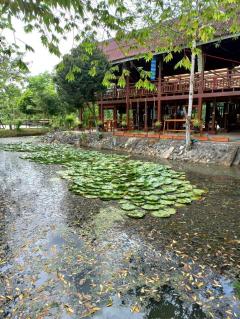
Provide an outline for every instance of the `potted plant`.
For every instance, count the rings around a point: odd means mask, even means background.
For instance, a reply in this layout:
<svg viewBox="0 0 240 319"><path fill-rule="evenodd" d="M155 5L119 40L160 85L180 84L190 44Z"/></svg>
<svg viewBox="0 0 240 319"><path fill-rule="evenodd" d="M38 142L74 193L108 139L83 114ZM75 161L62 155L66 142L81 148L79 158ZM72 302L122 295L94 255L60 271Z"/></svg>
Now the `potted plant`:
<svg viewBox="0 0 240 319"><path fill-rule="evenodd" d="M126 121L122 121L121 123L122 129L126 129L127 127L127 122Z"/></svg>
<svg viewBox="0 0 240 319"><path fill-rule="evenodd" d="M198 133L200 130L200 124L201 124L199 120L195 118L195 120L194 118L192 122L193 128L195 133Z"/></svg>
<svg viewBox="0 0 240 319"><path fill-rule="evenodd" d="M158 121L156 121L154 125L155 131L159 132L160 131L162 126L162 122Z"/></svg>
<svg viewBox="0 0 240 319"><path fill-rule="evenodd" d="M97 126L99 131L103 131L104 126L103 128L103 122L100 120L97 121Z"/></svg>

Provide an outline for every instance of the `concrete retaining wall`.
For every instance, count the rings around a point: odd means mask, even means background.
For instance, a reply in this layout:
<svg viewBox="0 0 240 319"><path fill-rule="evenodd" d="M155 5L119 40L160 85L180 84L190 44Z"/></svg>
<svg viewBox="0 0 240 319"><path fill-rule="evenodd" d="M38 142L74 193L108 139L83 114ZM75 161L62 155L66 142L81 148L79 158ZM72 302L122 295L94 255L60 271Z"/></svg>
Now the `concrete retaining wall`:
<svg viewBox="0 0 240 319"><path fill-rule="evenodd" d="M239 163L238 159L240 151L239 145L232 143L202 142L198 142L194 143L190 151L185 150L184 141L179 140L165 140L149 138L130 137L120 136L114 136L108 133L100 134L93 133L67 132L55 132L45 136L42 141L51 142L56 142L67 143L97 149L101 149L119 151L123 151L132 154L147 156L154 158L173 160L186 161L197 163L205 163L222 165L227 166L231 166L233 163L238 165Z"/></svg>

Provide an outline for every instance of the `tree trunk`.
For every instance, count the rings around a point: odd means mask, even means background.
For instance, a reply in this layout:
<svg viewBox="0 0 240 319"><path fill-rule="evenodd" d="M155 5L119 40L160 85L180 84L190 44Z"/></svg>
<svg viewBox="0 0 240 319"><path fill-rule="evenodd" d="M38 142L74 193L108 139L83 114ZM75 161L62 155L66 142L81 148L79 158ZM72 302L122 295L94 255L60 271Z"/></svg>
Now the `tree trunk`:
<svg viewBox="0 0 240 319"><path fill-rule="evenodd" d="M189 87L189 93L188 110L186 118L186 148L187 150L191 149L191 131L190 133L191 125L191 121L192 111L193 101L194 87L195 63L195 59L196 55L195 51L196 47L196 41L194 40L192 45L191 62L190 82Z"/></svg>
<svg viewBox="0 0 240 319"><path fill-rule="evenodd" d="M79 113L78 117L80 122L84 121L83 120L83 109L82 105L79 109Z"/></svg>

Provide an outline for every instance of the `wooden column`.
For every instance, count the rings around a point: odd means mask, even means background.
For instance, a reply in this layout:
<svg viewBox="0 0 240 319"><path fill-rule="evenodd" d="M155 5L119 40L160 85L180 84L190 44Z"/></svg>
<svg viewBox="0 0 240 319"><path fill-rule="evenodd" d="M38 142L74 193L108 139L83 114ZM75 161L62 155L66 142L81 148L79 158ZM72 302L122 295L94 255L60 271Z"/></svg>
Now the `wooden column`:
<svg viewBox="0 0 240 319"><path fill-rule="evenodd" d="M83 120L83 110L82 106L79 110L79 121L82 122Z"/></svg>
<svg viewBox="0 0 240 319"><path fill-rule="evenodd" d="M203 100L204 84L204 64L205 64L203 51L201 47L200 49L201 51L198 56L198 64L199 80L198 95L199 93L198 104L198 119L200 123L200 132L202 135L202 104Z"/></svg>
<svg viewBox="0 0 240 319"><path fill-rule="evenodd" d="M104 126L104 106L102 106L101 120L103 123Z"/></svg>
<svg viewBox="0 0 240 319"><path fill-rule="evenodd" d="M101 117L102 111L102 106L103 105L99 104L98 109L98 120L101 121L102 115Z"/></svg>
<svg viewBox="0 0 240 319"><path fill-rule="evenodd" d="M145 109L144 124L144 131L146 131L147 133L148 129L148 108L147 101L145 98Z"/></svg>
<svg viewBox="0 0 240 319"><path fill-rule="evenodd" d="M129 76L127 76L126 81L126 117L127 129L129 129L129 116L130 100L130 89Z"/></svg>
<svg viewBox="0 0 240 319"><path fill-rule="evenodd" d="M216 104L216 99L214 99L213 108L212 117L212 121L211 130L215 135L216 133L216 128L215 130L216 124L216 106L217 102Z"/></svg>
<svg viewBox="0 0 240 319"><path fill-rule="evenodd" d="M114 123L113 124L115 130L117 127L117 107L118 106L114 105L113 112L113 119Z"/></svg>
<svg viewBox="0 0 240 319"><path fill-rule="evenodd" d="M157 94L157 121L161 122L161 100L162 80L162 56L160 56L159 66L158 75L158 84L157 91L158 89Z"/></svg>

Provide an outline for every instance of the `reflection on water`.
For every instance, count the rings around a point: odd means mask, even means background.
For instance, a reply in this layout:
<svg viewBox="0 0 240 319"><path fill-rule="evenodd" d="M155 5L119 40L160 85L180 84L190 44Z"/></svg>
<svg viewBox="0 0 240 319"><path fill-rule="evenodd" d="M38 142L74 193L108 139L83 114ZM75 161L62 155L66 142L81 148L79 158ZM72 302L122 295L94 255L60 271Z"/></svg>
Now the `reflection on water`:
<svg viewBox="0 0 240 319"><path fill-rule="evenodd" d="M171 288L167 286L163 288L161 295L161 301L157 302L152 299L141 312L137 313L133 312L130 307L128 307L115 297L113 300L115 304L111 307L106 307L102 309L99 313L93 316L94 319L102 319L100 318L109 319L133 319L137 318L142 319L202 319L206 318L206 316L203 312L198 305L195 304L186 306L179 298L174 292Z"/></svg>

